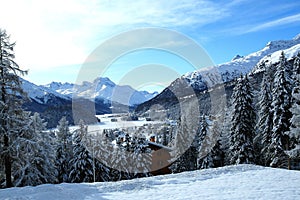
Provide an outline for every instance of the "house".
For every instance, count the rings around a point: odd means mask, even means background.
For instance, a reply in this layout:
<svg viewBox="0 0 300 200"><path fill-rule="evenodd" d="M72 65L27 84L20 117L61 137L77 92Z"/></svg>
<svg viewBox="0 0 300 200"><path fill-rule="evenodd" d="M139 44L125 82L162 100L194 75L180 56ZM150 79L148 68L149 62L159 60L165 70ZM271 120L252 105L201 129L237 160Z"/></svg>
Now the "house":
<svg viewBox="0 0 300 200"><path fill-rule="evenodd" d="M171 148L155 142L155 138L151 137L150 140L149 142L148 140L148 146L152 151L151 155L152 159L151 168L151 173L154 175L159 175L170 174L171 172L172 171L168 168L171 164L170 159L171 161L171 153L172 149Z"/></svg>

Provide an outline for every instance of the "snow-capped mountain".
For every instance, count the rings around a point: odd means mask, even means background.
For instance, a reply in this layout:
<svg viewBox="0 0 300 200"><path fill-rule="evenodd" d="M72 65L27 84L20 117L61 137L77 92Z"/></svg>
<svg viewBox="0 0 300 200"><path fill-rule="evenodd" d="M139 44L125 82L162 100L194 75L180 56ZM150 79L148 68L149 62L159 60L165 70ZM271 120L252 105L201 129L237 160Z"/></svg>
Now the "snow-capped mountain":
<svg viewBox="0 0 300 200"><path fill-rule="evenodd" d="M88 82L86 81L79 85L67 83L63 83L53 82L49 84L42 86L49 89L54 91L62 95L64 95L70 98L83 98L88 99L93 101L101 99L108 103L111 102L116 102L124 105L128 105L133 106L144 102L154 97L158 93L150 93L146 91L138 91L127 85L121 86L117 85L108 78L104 77L105 78L101 77L96 79L92 82Z"/></svg>
<svg viewBox="0 0 300 200"><path fill-rule="evenodd" d="M202 90L211 87L216 84L229 81L237 77L241 74L245 74L251 71L262 59L265 60L269 59L270 61L275 62L276 58L278 60L281 51L285 51L287 59L293 56L299 51L300 38L300 34L291 40L284 40L274 41L268 42L266 46L262 49L256 52L250 54L246 56L242 56L238 55L234 57L231 61L223 64L220 64L210 68L202 69L192 72L186 74L182 76L194 89Z"/></svg>
<svg viewBox="0 0 300 200"><path fill-rule="evenodd" d="M284 50L280 50L266 56L261 59L256 66L252 69L252 73L256 73L260 72L264 70L263 67L262 63L270 64L274 64L278 62L282 52L284 52L285 57L288 61L289 60L296 56L300 53L300 44L296 44L298 45L293 46L290 48Z"/></svg>
<svg viewBox="0 0 300 200"><path fill-rule="evenodd" d="M23 89L27 94L29 98L41 104L46 104L51 97L51 96L55 96L64 99L69 100L71 99L67 96L66 96L47 87L42 86L38 86L24 79L21 79L22 83L22 87Z"/></svg>
<svg viewBox="0 0 300 200"><path fill-rule="evenodd" d="M190 85L198 95L201 107L204 113L205 112L210 103L209 95L206 95L204 91L208 89L214 90L214 85L220 84L224 85L226 95L231 97L233 85L229 82L243 74L251 73L255 74L263 70L261 63L263 62L267 62L275 64L278 60L282 51L284 50L285 56L288 60L297 55L300 50L300 34L291 40L281 40L268 42L264 48L258 51L245 56L236 56L230 61L226 63L217 65L213 67L202 69L192 72L187 73L180 78L175 80L165 89L159 94L151 100L139 105L136 109L136 112L141 113L147 112L150 108L158 102L166 109L170 110L174 113L174 119L179 112L178 109L178 98L186 99L189 96L195 93L189 89ZM222 92L218 92L216 86L216 95L220 95L224 92L220 86ZM218 102L218 97L214 99ZM221 100L219 103L222 104Z"/></svg>

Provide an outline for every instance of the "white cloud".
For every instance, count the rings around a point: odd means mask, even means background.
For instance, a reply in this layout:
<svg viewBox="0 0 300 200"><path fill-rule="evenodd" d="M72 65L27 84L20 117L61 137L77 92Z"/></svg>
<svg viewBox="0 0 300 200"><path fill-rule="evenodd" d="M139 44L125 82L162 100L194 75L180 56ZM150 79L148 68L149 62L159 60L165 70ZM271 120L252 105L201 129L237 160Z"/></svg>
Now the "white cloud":
<svg viewBox="0 0 300 200"><path fill-rule="evenodd" d="M127 1L93 0L89 1L77 0L62 0L45 1L33 0L29 1L23 0L12 0L8 1L1 1L0 23L0 27L6 29L12 36L12 40L17 40L16 53L16 58L20 65L30 69L38 70L55 67L82 63L91 51L96 47L106 38L121 31L128 30L132 28L149 26L174 28L175 27L190 26L194 25L201 26L217 20L227 15L226 9L215 3L204 0L160 1L141 0L143 1Z"/></svg>
<svg viewBox="0 0 300 200"><path fill-rule="evenodd" d="M261 24L246 30L243 32L246 33L255 32L267 29L274 27L277 27L288 24L300 22L300 13L291 16L285 17L271 21L267 22Z"/></svg>

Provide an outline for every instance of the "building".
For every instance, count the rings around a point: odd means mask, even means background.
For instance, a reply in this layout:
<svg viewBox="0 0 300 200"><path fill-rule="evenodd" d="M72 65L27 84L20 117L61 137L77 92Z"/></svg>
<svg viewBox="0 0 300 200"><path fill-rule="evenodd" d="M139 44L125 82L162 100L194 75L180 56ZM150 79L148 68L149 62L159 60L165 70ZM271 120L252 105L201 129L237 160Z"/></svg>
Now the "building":
<svg viewBox="0 0 300 200"><path fill-rule="evenodd" d="M156 143L155 142L151 137L149 142L148 140L148 147L152 150L151 157L152 155L151 172L154 175L159 175L170 174L171 172L172 171L168 168L171 164L171 153L172 149L169 147Z"/></svg>

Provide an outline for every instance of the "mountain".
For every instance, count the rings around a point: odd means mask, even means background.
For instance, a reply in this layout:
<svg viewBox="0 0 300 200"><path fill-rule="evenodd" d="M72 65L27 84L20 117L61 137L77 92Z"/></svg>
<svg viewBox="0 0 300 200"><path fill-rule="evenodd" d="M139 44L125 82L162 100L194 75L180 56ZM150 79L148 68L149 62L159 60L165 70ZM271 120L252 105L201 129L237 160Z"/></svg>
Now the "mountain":
<svg viewBox="0 0 300 200"><path fill-rule="evenodd" d="M277 63L282 50L285 53L288 60L300 52L300 34L291 40L281 40L268 42L264 48L258 51L245 56L236 56L230 61L226 63L217 65L213 67L202 69L192 72L187 73L174 81L159 94L152 99L139 105L136 109L136 113L144 113L156 104L159 104L167 110L176 110L176 113L168 113L176 117L179 113L179 102L187 97L192 96L196 94L198 98L201 112L209 110L211 98L211 95L205 91L215 92L214 104L220 107L223 102L219 99L223 97L216 95L225 95L230 97L234 85L230 82L242 74L244 75L248 73L253 74L258 73L262 71L261 63L264 62Z"/></svg>
<svg viewBox="0 0 300 200"><path fill-rule="evenodd" d="M68 83L53 82L49 84L39 86L26 80L22 79L22 88L28 95L29 99L25 102L23 106L26 110L40 113L43 118L48 122L48 127L51 128L56 126L58 121L64 116L66 116L71 125L75 121L80 119L74 119L72 110L72 106L76 105L79 108L86 108L84 109L80 109L79 113L84 113L86 123L90 123L95 122L94 111L97 114L102 114L116 112L128 112L131 108L131 107L146 101L158 94L156 93L149 93L146 91L137 91L129 86L119 86L114 83L108 78L98 78L91 82L84 82L80 85Z"/></svg>
<svg viewBox="0 0 300 200"><path fill-rule="evenodd" d="M42 86L58 93L66 96L70 98L81 98L88 99L92 101L101 99L108 103L111 102L116 102L120 104L132 106L137 105L146 101L152 98L158 94L156 93L150 93L146 91L138 91L127 85L121 86L117 85L108 78L101 77L96 79L92 82L88 82L86 81L79 85L67 83L63 83L53 82L49 84Z"/></svg>
<svg viewBox="0 0 300 200"><path fill-rule="evenodd" d="M299 187L300 183L300 174L298 171L270 168L251 165L235 165L218 168L193 171L167 175L112 182L78 183L47 184L36 186L18 187L0 190L0 196L4 199L29 199L36 200L41 199L54 200L58 199L63 200L76 200L87 199L91 200L108 199L129 199L133 200L146 199L167 199L178 200L187 199L191 200L202 199L209 199L213 200L226 199L270 199L274 200L289 199L300 199Z"/></svg>
<svg viewBox="0 0 300 200"><path fill-rule="evenodd" d="M28 111L40 113L42 118L47 122L47 127L50 128L57 126L59 120L64 116L66 117L70 124L74 124L74 117L72 109L73 104L78 105L78 108L83 107L87 105L91 105L95 110L96 114L100 114L111 113L111 104L100 100L93 102L89 100L80 98L72 99L71 96L61 93L55 91L48 87L42 86L38 86L26 80L21 79L22 85L23 90L27 93L28 97L23 104L23 108ZM85 116L85 122L88 123L96 122L94 115L94 110L84 110ZM118 105L120 112L126 108L126 106L122 105ZM52 84L52 87L59 87L63 87L59 84ZM72 84L64 84L66 87Z"/></svg>
<svg viewBox="0 0 300 200"><path fill-rule="evenodd" d="M22 86L23 90L27 93L29 98L36 101L37 102L42 104L46 104L52 96L54 96L67 100L71 100L70 97L64 95L57 92L56 91L43 86L38 86L24 79L21 79L22 83Z"/></svg>
<svg viewBox="0 0 300 200"><path fill-rule="evenodd" d="M229 62L217 65L213 67L204 69L200 69L197 71L187 73L181 77L184 79L195 89L202 90L213 86L220 83L227 82L235 78L239 77L241 73L244 74L248 73L258 64L261 59L266 59L266 57L277 57L278 52L291 48L296 51L299 47L300 41L300 34L291 40L284 40L274 41L268 42L266 46L262 49L256 52L250 54L246 56L242 56L238 55L236 56ZM287 54L287 57L290 57L295 54ZM276 54L272 54L276 52Z"/></svg>

